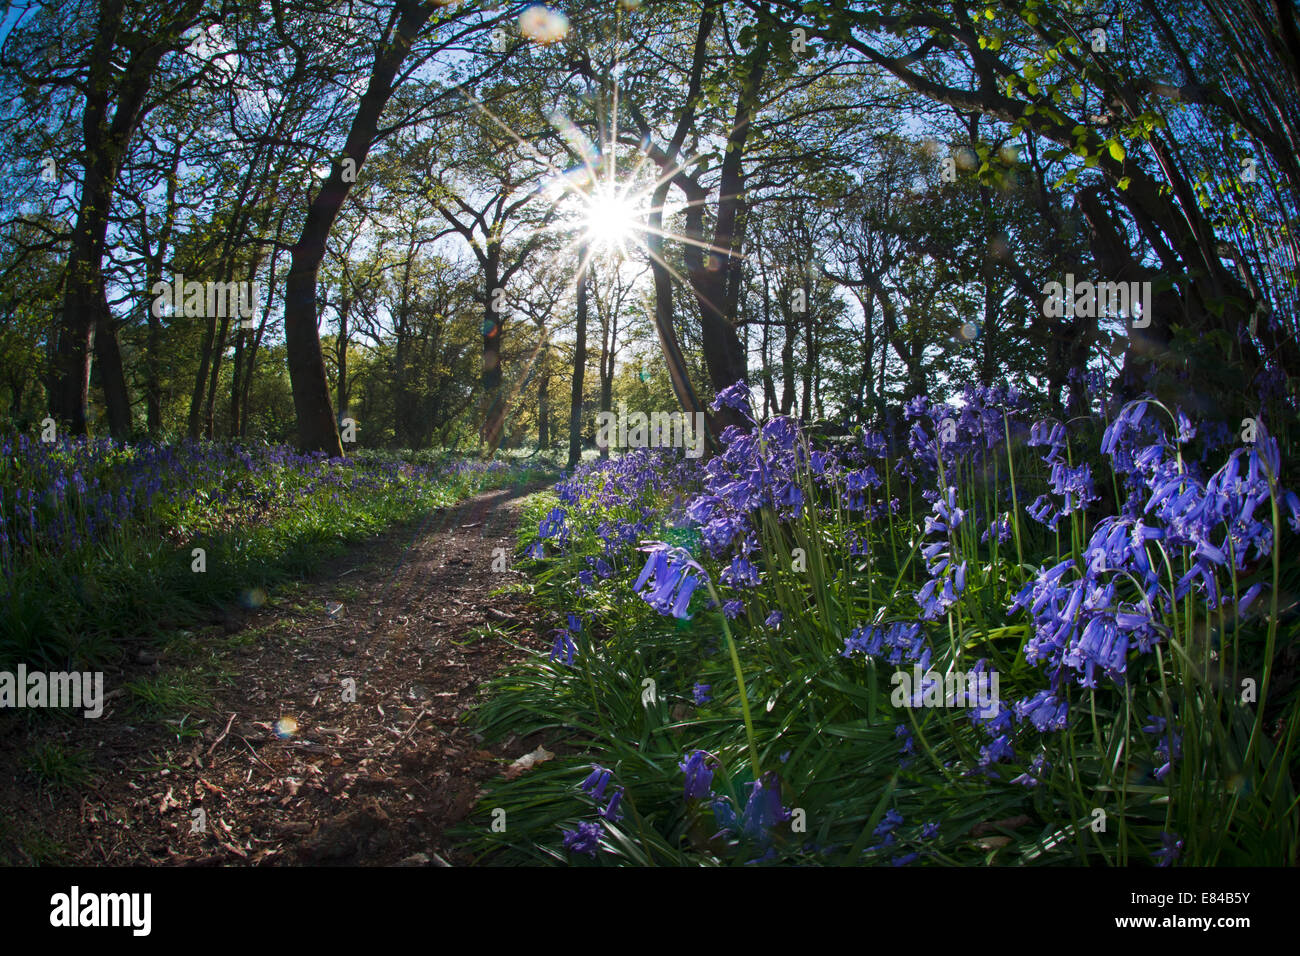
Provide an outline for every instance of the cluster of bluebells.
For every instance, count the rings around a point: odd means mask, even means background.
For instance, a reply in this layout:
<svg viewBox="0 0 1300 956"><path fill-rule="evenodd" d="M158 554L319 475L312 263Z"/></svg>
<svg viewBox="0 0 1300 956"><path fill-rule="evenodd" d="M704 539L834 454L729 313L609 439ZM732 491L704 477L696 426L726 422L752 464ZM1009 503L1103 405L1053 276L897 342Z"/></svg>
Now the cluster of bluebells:
<svg viewBox="0 0 1300 956"><path fill-rule="evenodd" d="M915 596L922 620L934 620L943 616L955 605L966 587L967 563L964 559L957 563L955 534L965 519L965 511L957 506L956 488L948 487L945 494L936 496L932 514L926 518L924 529L927 536L938 536L939 540L922 549L922 554L927 562L928 579Z"/></svg>
<svg viewBox="0 0 1300 956"><path fill-rule="evenodd" d="M1028 662L1045 667L1049 687L1015 705L1015 713L1042 733L1066 727L1065 681L1095 689L1103 679L1119 686L1126 683L1135 658L1150 654L1168 635L1168 624L1177 603L1193 593L1212 611L1233 599L1226 582L1272 552L1271 500L1276 497L1292 529L1300 530L1300 499L1275 484L1281 462L1276 442L1261 425L1256 443L1233 450L1220 468L1204 480L1177 452L1195 433L1185 417L1176 412L1177 433L1170 439L1148 413L1150 401L1126 404L1104 434L1102 448L1116 473L1125 475L1128 495L1119 514L1101 519L1092 530L1078 564L1071 558L1043 568L1018 593L1009 610L1029 613L1034 631L1023 649ZM1162 762L1157 778L1163 778L1180 755L1178 733L1170 732L1161 737L1155 751ZM1256 583L1244 591L1235 610L1244 615L1264 587ZM1147 733L1165 733L1164 719L1153 719Z"/></svg>
<svg viewBox="0 0 1300 956"><path fill-rule="evenodd" d="M573 830L563 830L562 835L562 845L568 852L585 854L594 857L597 853L604 830L602 821L616 823L622 819L621 805L625 790L618 785L606 796L613 772L597 764L593 764L591 771L578 788L596 805L598 821L580 821Z"/></svg>
<svg viewBox="0 0 1300 956"><path fill-rule="evenodd" d="M580 586L590 588L630 565L642 540L659 534L673 519L673 504L680 489L692 486L696 464L676 457L668 450L637 448L616 457L584 463L554 487L559 503L539 521L538 536L528 555L539 560L551 554L582 553L594 543L599 553L583 555L584 568L577 573Z"/></svg>
<svg viewBox="0 0 1300 956"><path fill-rule="evenodd" d="M1292 528L1300 532L1300 498L1277 484L1281 466L1277 443L1260 424L1256 442L1233 448L1215 471L1207 455L1192 459L1189 442L1216 449L1229 437L1210 424L1193 425L1179 410L1163 420L1149 399L1114 408L1100 448L1120 483L1116 512L1092 522L1086 512L1100 501L1092 463L1074 463L1061 423L1023 423L1024 400L1012 390L967 388L958 401L944 406L920 396L907 404L907 447L898 454L885 434L868 431L850 446L811 447L797 421L782 417L755 424L745 386L727 389L713 406L738 409L750 426L729 427L720 435L721 451L691 475L675 474L676 487L699 487L680 514L699 534L699 552L663 543L639 544L646 555L634 589L660 613L686 619L697 589L719 590L723 613L730 620L759 609L750 622L775 632L790 627L766 601L752 600L773 570L759 549L759 528L772 518L787 524L835 513L840 545L848 555L867 554L872 532L865 526L899 507L882 492L881 474L901 473L931 506L917 533L927 575L914 593L916 620L884 620L900 609L881 609L874 623L856 627L845 640L842 655L929 669L932 655L925 628L954 612L974 572L982 596L988 593L987 569L967 558L977 539L992 550L1010 540L1016 517L1003 502L968 515L957 486L970 475L989 474L1005 462L1007 440L1039 449L1048 471L1048 490L1024 510L1054 531L1063 517L1079 532L1077 556L1046 562L1014 597L1007 611L1029 617L1030 633L1022 649L1027 663L1038 666L1046 679L1019 698L968 712L984 739L970 773L996 778L995 766L1016 761L1018 748L1027 752L1012 783L1035 788L1052 767L1040 736L1069 727L1071 683L1087 689L1125 684L1140 661L1166 639L1178 604L1192 594L1210 610L1233 602L1236 578L1269 556L1274 545L1273 501ZM684 759L685 798L711 806L721 834L762 839L783 818L778 786L770 774L750 785L742 807L713 793L714 759L697 750ZM1153 716L1145 727L1157 760L1156 778L1163 780L1182 755L1180 731ZM550 515L552 539L572 516L572 504L599 493L607 466L599 466L565 488L567 515ZM1252 583L1235 601L1235 613L1246 616L1266 585ZM899 724L900 759L910 761L917 747L907 724ZM883 850L902 823L890 813L877 833ZM667 513L662 509L636 526L637 533L662 530ZM1176 860L1182 843L1171 836L1156 858ZM666 466L642 463L645 471L663 480ZM708 686L695 685L695 702L708 700ZM988 661L979 660L972 674L988 671ZM613 487L637 487L618 477ZM989 507L973 495L972 509ZM671 482L655 489L665 499Z"/></svg>
<svg viewBox="0 0 1300 956"><path fill-rule="evenodd" d="M904 663L918 663L926 670L930 664L931 652L924 637L922 625L918 622L904 622L900 621L884 625L869 625L855 628L846 639L840 656L849 657L858 654L887 661L891 665L898 666Z"/></svg>
<svg viewBox="0 0 1300 956"><path fill-rule="evenodd" d="M945 481L951 478L959 462L980 465L992 454L997 453L1004 443L1009 419L1025 407L1025 399L1015 388L989 387L966 385L959 400L951 403L933 403L926 395L917 396L904 406L904 417L912 423L908 433L909 456L899 458L896 471L913 481L921 475L939 475Z"/></svg>
<svg viewBox="0 0 1300 956"><path fill-rule="evenodd" d="M773 835L778 827L792 818L792 812L782 804L780 781L775 773L764 774L761 779L744 785L747 792L739 813L729 796L715 794L712 783L718 761L705 751L696 750L687 754L679 766L685 776L684 799L689 804L708 805L718 828L712 839L743 839L770 851Z"/></svg>
<svg viewBox="0 0 1300 956"><path fill-rule="evenodd" d="M555 638L549 658L553 662L558 662L572 667L577 650L576 637L581 631L582 626L579 618L573 614L568 614L566 626L555 631Z"/></svg>
<svg viewBox="0 0 1300 956"><path fill-rule="evenodd" d="M914 850L898 853L900 834L906 821L903 815L894 808L889 808L872 832L878 841L864 848L863 855L868 856L875 854L893 854L889 860L891 866L906 866L918 860L922 854ZM932 821L924 824L917 830L912 830L912 845L934 842L940 834L940 823Z"/></svg>
<svg viewBox="0 0 1300 956"><path fill-rule="evenodd" d="M1032 447L1047 447L1047 453L1041 458L1050 468L1049 487L1051 493L1039 496L1026 510L1031 517L1055 531L1060 519L1085 509L1099 499L1094 487L1091 466L1085 463L1072 467L1064 454L1067 442L1064 426L1057 422L1042 421L1033 426L1028 444Z"/></svg>
<svg viewBox="0 0 1300 956"><path fill-rule="evenodd" d="M808 483L829 493L820 506L828 514L836 506L871 521L899 510L899 498L884 499L880 470L890 457L890 443L883 433L867 430L853 446L836 449L811 449L797 420L778 416L760 425L754 423L745 385L738 383L720 394L713 408L736 408L751 426L729 426L720 434L721 452L708 461L697 478L701 489L685 507L684 518L698 530L703 551L722 566L717 579L725 616L733 619L744 612L749 597L761 584L765 567L760 558L756 522L765 508L784 521L798 521L809 506ZM909 453L899 458L898 470L910 476L917 470L954 472L958 458L981 459L1004 444L1008 417L1024 403L1016 391L969 386L954 405L934 405L922 396L908 404L907 415L914 421ZM950 559L951 548L943 544L926 549L932 577L917 596L925 621L941 616L956 602L966 584L967 563ZM653 573L663 560L655 550L643 568L638 590L652 577L657 581L651 601L665 613L687 614L678 580L689 590L699 572L685 573L678 561L672 576ZM934 513L927 522L926 533L941 534L950 542L965 517L951 486L934 500ZM575 477L560 494L576 500L591 493L593 471ZM869 537L849 528L848 552L865 554ZM1004 514L996 531L1003 542L1009 534L1009 519ZM644 525L633 525L626 534L646 530ZM922 422L935 426L935 436L927 432Z"/></svg>
<svg viewBox="0 0 1300 956"><path fill-rule="evenodd" d="M329 459L320 453L300 454L285 446L250 445L245 446L187 441L170 444L123 444L107 439L62 439L48 443L22 435L0 439L0 572L9 580L20 562L38 555L58 559L104 542L110 535L135 532L174 541L185 535L226 530L232 526L266 521L272 514L287 512L312 500L343 507L352 502L407 495L414 501L423 489L448 473L448 468L383 461Z"/></svg>
<svg viewBox="0 0 1300 956"><path fill-rule="evenodd" d="M1024 651L1030 663L1044 663L1055 686L1069 673L1082 687L1095 688L1099 674L1118 684L1124 683L1132 652L1147 654L1166 636L1165 618L1173 611L1174 603L1195 592L1211 610L1232 597L1224 594L1223 578L1245 570L1249 561L1262 559L1271 552L1273 536L1269 503L1276 492L1293 527L1300 527L1300 503L1294 494L1271 485L1269 475L1277 475L1280 464L1276 442L1262 430L1255 446L1233 450L1224 466L1203 481L1183 467L1167 440L1136 448L1131 445L1144 403L1127 405L1107 431L1102 445L1115 459L1116 472L1127 466L1141 478L1141 493L1130 496L1122 513L1099 520L1088 539L1079 571L1071 558L1044 569L1022 589L1011 606L1012 611L1028 610L1035 630ZM1167 580L1166 563L1157 549L1167 554L1187 553L1191 558L1176 581ZM1247 608L1260 591L1253 585L1241 599Z"/></svg>

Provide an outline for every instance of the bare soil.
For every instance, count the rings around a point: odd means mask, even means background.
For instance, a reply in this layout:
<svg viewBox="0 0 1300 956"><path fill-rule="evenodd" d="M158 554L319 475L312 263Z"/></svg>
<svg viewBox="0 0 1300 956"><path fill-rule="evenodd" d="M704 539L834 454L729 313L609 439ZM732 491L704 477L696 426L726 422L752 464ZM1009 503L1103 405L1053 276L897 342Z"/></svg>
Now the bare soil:
<svg viewBox="0 0 1300 956"><path fill-rule="evenodd" d="M332 560L314 579L272 597L259 608L226 610L215 624L129 649L129 663L104 675L108 702L99 720L4 715L0 734L0 863L48 863L90 865L448 865L467 862L443 834L470 813L483 782L529 749L527 741L505 740L497 750L485 747L464 720L486 680L544 640L545 622L534 621L524 598L492 593L522 576L501 561L513 562L514 532L526 489L507 489L479 495ZM90 779L73 783L30 769L33 748L43 744L80 757ZM196 702L145 707L140 694L122 690L124 683L141 680L199 695Z"/></svg>

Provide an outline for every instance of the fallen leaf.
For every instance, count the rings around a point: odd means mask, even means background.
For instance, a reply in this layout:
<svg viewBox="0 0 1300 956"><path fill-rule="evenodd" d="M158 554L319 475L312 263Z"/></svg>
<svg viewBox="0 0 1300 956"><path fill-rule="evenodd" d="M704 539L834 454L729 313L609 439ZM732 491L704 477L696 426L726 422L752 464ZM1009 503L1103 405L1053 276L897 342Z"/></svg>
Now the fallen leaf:
<svg viewBox="0 0 1300 956"><path fill-rule="evenodd" d="M518 758L506 769L505 774L506 779L513 779L536 765L554 758L555 754L546 750L544 746L539 746L537 749Z"/></svg>

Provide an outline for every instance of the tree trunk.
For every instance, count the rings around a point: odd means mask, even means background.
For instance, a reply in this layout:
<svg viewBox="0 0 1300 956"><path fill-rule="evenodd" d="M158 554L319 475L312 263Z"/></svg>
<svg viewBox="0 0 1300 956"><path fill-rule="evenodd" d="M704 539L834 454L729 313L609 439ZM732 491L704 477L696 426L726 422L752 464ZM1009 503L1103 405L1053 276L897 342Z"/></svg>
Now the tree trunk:
<svg viewBox="0 0 1300 956"><path fill-rule="evenodd" d="M763 391L764 395L763 412L763 419L770 418L777 407L774 378L772 373L770 348L771 340L771 322L772 316L770 286L770 279L764 266L762 279L763 293L763 321L760 348Z"/></svg>
<svg viewBox="0 0 1300 956"><path fill-rule="evenodd" d="M159 437L162 430L162 409L160 355L162 344L162 328L161 319L154 314L151 301L147 300L146 309L147 330L145 364L146 429L151 438ZM156 282L161 281L161 265L160 259L157 266L151 264L147 276L147 286L151 290Z"/></svg>
<svg viewBox="0 0 1300 956"><path fill-rule="evenodd" d="M663 180L653 195L645 240L648 251L655 293L654 304L654 321L656 332L674 393L682 410L691 415L703 412L704 408L692 385L673 321L673 299L672 276L664 258L664 246L662 234L663 206L670 188L670 182ZM667 175L669 170L660 167L661 176Z"/></svg>
<svg viewBox="0 0 1300 956"><path fill-rule="evenodd" d="M484 315L482 388L484 393L481 440L486 455L491 456L500 445L504 427L505 409L502 389L501 346L503 336L504 316L493 306L504 301L504 291L500 285L500 246L494 242L489 248L484 267L486 293Z"/></svg>
<svg viewBox="0 0 1300 956"><path fill-rule="evenodd" d="M81 158L84 171L82 190L66 270L65 295L55 344L51 380L52 414L74 434L86 434L87 426L92 336L101 315L108 312L102 273L102 261L115 186L128 145L142 115L158 62L194 20L202 6L201 0L187 0L175 16L158 29L151 43L120 66L113 57L123 22L123 0L100 0L96 36L89 55L90 70L84 87L87 100L82 114Z"/></svg>
<svg viewBox="0 0 1300 956"><path fill-rule="evenodd" d="M286 348L298 425L299 446L306 451L322 451L331 456L342 456L343 450L333 412L321 346L316 305L318 271L325 252L328 235L350 191L352 175L345 179L345 165L341 160L333 163L330 175L308 208L301 236L293 248L285 298L285 326ZM429 19L436 7L411 0L398 0L400 16L393 36L380 45L366 92L361 100L343 149L343 157L352 160L358 173L377 135L379 119L394 90L394 79L414 40Z"/></svg>
<svg viewBox="0 0 1300 956"><path fill-rule="evenodd" d="M340 307L339 330L336 340L337 384L336 382L337 408L339 416L347 416L349 409L348 365L349 323L349 316L352 300L347 284L347 279L343 278L344 285Z"/></svg>
<svg viewBox="0 0 1300 956"><path fill-rule="evenodd" d="M276 277L280 250L277 246L272 252L269 270L267 299L256 331L248 348L248 352L238 390L232 397L232 432L242 439L246 434L250 391L256 364L256 358L270 316L276 285Z"/></svg>
<svg viewBox="0 0 1300 956"><path fill-rule="evenodd" d="M130 438L132 427L129 398L115 324L105 301L97 323L94 342L96 359L99 364L99 379L104 396L111 436L118 441L124 441Z"/></svg>
<svg viewBox="0 0 1300 956"><path fill-rule="evenodd" d="M549 395L550 371L544 368L538 379L538 441L539 451L545 451L551 442L549 415ZM543 349L542 361L547 362L547 350Z"/></svg>
<svg viewBox="0 0 1300 956"><path fill-rule="evenodd" d="M711 251L687 273L700 308L703 354L711 382L716 392L748 379L746 350L735 325L740 270L746 208L744 197L744 148L751 129L752 117L769 53L767 31L760 30L759 39L751 54L744 85L735 112L719 177L719 196ZM731 409L724 409L719 418L739 425L739 416ZM692 211L697 217L703 211L696 207Z"/></svg>
<svg viewBox="0 0 1300 956"><path fill-rule="evenodd" d="M581 435L583 396L586 359L586 332L588 312L588 256L585 244L579 250L581 264L578 276L574 371L572 379L568 463L570 469L577 464L581 456Z"/></svg>
<svg viewBox="0 0 1300 956"><path fill-rule="evenodd" d="M783 339L781 356L783 379L782 385L781 410L782 416L791 416L795 401L795 378L794 355L795 321L793 312L788 303L778 300L780 309L783 314Z"/></svg>
<svg viewBox="0 0 1300 956"><path fill-rule="evenodd" d="M814 375L814 370L816 366L816 348L814 340L814 326L805 313L802 318L805 358L803 365L800 413L801 420L806 423L812 421L812 394Z"/></svg>

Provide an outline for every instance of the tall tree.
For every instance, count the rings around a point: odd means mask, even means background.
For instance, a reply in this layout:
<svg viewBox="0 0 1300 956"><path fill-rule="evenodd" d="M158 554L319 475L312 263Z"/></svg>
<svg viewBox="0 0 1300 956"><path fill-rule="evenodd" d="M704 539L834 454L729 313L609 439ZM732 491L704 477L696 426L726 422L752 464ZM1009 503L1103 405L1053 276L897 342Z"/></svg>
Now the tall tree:
<svg viewBox="0 0 1300 956"><path fill-rule="evenodd" d="M86 433L93 340L99 334L97 349L113 435L124 438L130 431L130 413L114 323L107 300L102 266L116 185L129 145L141 121L158 102L151 95L161 60L182 46L187 32L198 22L204 0L164 2L157 0L100 0L87 10L40 6L14 30L58 33L66 22L78 30L90 26L85 54L67 69L35 75L19 66L20 76L34 85L76 90L80 98L80 135L73 158L82 173L76 217L70 238L63 299L52 371L52 413L74 434Z"/></svg>

